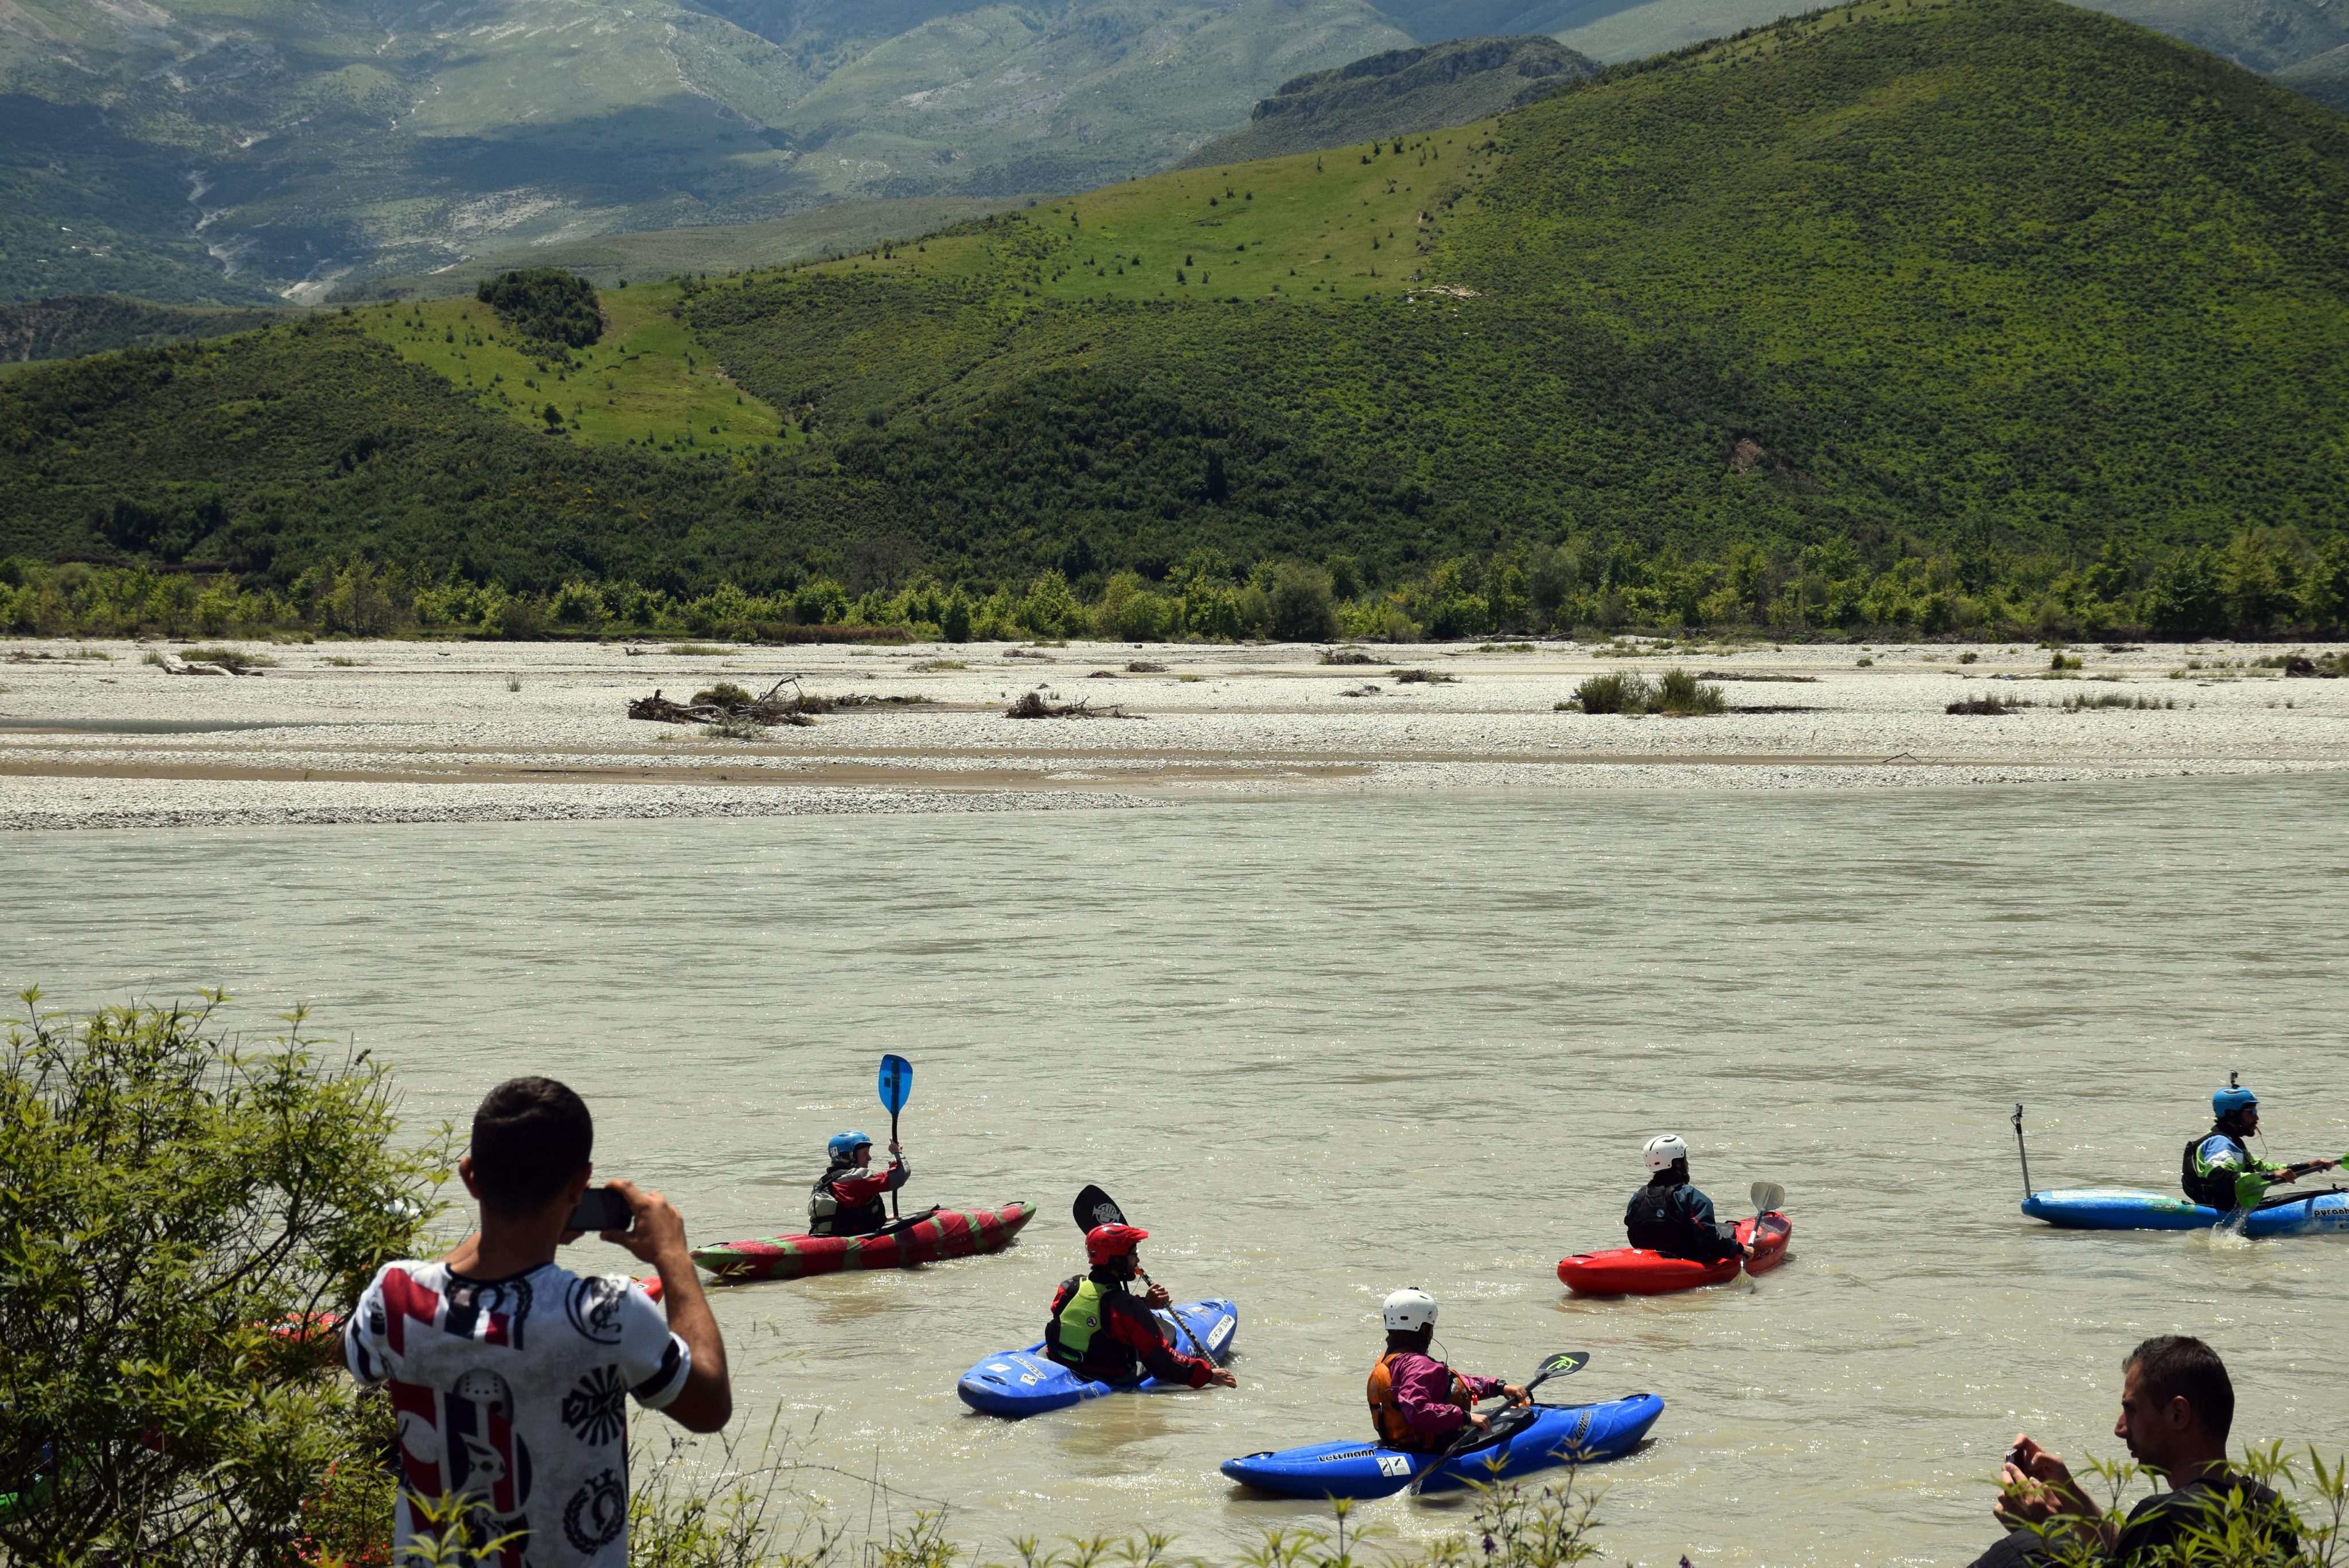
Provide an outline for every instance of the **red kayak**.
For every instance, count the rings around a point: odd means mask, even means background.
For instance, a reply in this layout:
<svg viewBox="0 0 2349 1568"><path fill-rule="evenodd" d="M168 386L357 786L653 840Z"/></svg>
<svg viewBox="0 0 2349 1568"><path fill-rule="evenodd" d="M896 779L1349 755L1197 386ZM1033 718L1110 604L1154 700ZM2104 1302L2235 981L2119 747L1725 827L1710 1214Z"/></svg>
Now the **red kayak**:
<svg viewBox="0 0 2349 1568"><path fill-rule="evenodd" d="M896 1268L996 1251L1008 1245L1036 1211L1028 1202L1014 1202L999 1208L967 1210L936 1210L906 1218L880 1232L851 1237L821 1237L802 1234L731 1241L692 1250L692 1261L724 1281L801 1278L823 1273Z"/></svg>
<svg viewBox="0 0 2349 1568"><path fill-rule="evenodd" d="M1746 1265L1738 1255L1710 1264L1670 1257L1650 1250L1624 1248L1572 1256L1562 1260L1557 1268L1560 1281L1578 1293L1595 1295L1661 1294L1730 1282L1743 1271L1755 1275L1769 1271L1784 1260L1791 1233L1791 1221L1775 1210L1760 1217L1761 1231L1754 1260ZM1756 1220L1750 1218L1737 1222L1736 1236L1741 1246L1753 1237Z"/></svg>

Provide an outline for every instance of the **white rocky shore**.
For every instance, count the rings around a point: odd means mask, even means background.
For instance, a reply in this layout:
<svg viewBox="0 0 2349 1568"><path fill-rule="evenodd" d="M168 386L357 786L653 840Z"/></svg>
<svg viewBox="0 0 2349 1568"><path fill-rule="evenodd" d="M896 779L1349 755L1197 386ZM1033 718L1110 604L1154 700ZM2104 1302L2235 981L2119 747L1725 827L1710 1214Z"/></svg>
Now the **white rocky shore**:
<svg viewBox="0 0 2349 1568"><path fill-rule="evenodd" d="M1866 788L2349 769L2349 680L2285 678L2280 656L2337 649L2212 643L2072 648L2082 668L2054 672L2049 650L2030 645L1679 645L1628 640L1609 646L1550 642L1349 649L1369 663L1325 663L1322 648L1097 644L693 649L680 644L231 643L269 662L253 675L171 673L181 649L119 642L0 641L0 828L31 829L236 824L540 819L1130 807L1199 794L1343 789ZM747 741L626 717L628 701L657 690L678 701L720 680L757 691L792 673L815 695L924 698L925 703L848 708ZM1590 715L1557 707L1594 672L1678 669L1718 680L1733 711L1705 717ZM1124 718L1013 720L1005 706L1036 687ZM2002 715L1946 713L1950 701L1986 696L2030 705ZM2066 711L2080 699L2133 704Z"/></svg>

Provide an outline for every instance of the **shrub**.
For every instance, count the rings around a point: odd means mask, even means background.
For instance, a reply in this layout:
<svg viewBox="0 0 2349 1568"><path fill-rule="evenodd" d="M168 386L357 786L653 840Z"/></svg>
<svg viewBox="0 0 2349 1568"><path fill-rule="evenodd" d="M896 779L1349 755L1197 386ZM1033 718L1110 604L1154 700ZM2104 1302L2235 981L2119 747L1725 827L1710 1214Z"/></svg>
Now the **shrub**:
<svg viewBox="0 0 2349 1568"><path fill-rule="evenodd" d="M1323 641L1336 634L1338 627L1331 575L1323 569L1295 561L1285 561L1276 566L1268 594L1271 634L1285 641Z"/></svg>
<svg viewBox="0 0 2349 1568"><path fill-rule="evenodd" d="M691 700L691 705L709 704L723 707L747 706L754 700L752 693L734 683L722 681L695 693Z"/></svg>
<svg viewBox="0 0 2349 1568"><path fill-rule="evenodd" d="M586 279L559 268L530 268L504 272L495 278L481 281L476 296L523 337L541 342L583 348L597 342L605 327L595 288ZM550 424L560 423L560 412L549 404Z"/></svg>
<svg viewBox="0 0 2349 1568"><path fill-rule="evenodd" d="M1643 711L1651 691L1649 683L1640 676L1632 672L1610 671L1588 678L1576 689L1576 698L1586 714L1610 714Z"/></svg>
<svg viewBox="0 0 2349 1568"><path fill-rule="evenodd" d="M0 1515L0 1554L23 1563L132 1562L159 1567L280 1564L305 1532L304 1510L333 1464L364 1452L370 1417L346 1379L319 1374L337 1347L325 1314L347 1311L381 1262L413 1251L446 1154L439 1142L415 1152L397 1145L390 1089L380 1066L316 1053L295 1012L287 1035L254 1047L228 1038L216 1022L217 992L198 1008L121 1006L78 1021L38 1010L38 992L24 992L28 1020L10 1028L0 1081L0 1168L8 1172L0 1231L8 1282L0 1294L0 1458L15 1476L41 1475L46 1504Z"/></svg>
<svg viewBox="0 0 2349 1568"><path fill-rule="evenodd" d="M1658 681L1646 704L1648 712L1685 716L1716 714L1725 707L1719 685L1702 683L1684 670L1674 669L1665 672Z"/></svg>

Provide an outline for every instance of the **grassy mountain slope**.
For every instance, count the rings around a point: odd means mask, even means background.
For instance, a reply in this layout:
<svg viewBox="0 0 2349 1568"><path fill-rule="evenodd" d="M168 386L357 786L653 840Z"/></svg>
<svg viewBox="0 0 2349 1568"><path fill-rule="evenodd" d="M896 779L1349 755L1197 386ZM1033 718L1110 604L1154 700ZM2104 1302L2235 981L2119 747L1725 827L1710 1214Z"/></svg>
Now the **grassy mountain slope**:
<svg viewBox="0 0 2349 1568"><path fill-rule="evenodd" d="M1331 149L1345 143L1419 133L1481 119L1529 102L1596 72L1595 64L1549 39L1490 37L1392 51L1294 78L1256 106L1247 128L1209 143L1174 165L1179 169L1206 168Z"/></svg>
<svg viewBox="0 0 2349 1568"><path fill-rule="evenodd" d="M427 369L471 395L478 408L504 414L537 430L551 426L543 411L552 405L564 419L558 430L585 444L644 444L671 451L728 451L796 440L771 409L737 389L674 316L681 287L674 284L649 284L602 294L605 330L595 345L551 357L545 345L523 341L485 306L470 298L370 307L353 313L363 330L409 363Z"/></svg>
<svg viewBox="0 0 2349 1568"><path fill-rule="evenodd" d="M740 270L862 250L881 242L909 237L1031 202L1039 198L913 197L895 200L833 202L788 218L747 224L704 224L665 230L626 232L492 252L466 264L427 273L401 274L354 282L329 302L397 298L427 300L471 296L479 280L505 270L552 265L576 273L608 291L626 279L658 279L673 275Z"/></svg>
<svg viewBox="0 0 2349 1568"><path fill-rule="evenodd" d="M358 543L432 566L494 561L519 584L650 562L688 582L728 571L751 582L853 560L1001 575L1063 559L1155 568L1204 543L1236 556L1353 554L1378 574L1528 540L1581 539L1590 551L1718 551L1742 541L1869 554L2157 551L2269 524L2326 538L2344 525L2343 444L2349 407L2349 121L2202 52L2053 0L1870 0L1580 85L1490 123L1387 144L1133 182L867 254L688 287L679 315L741 389L814 432L804 445L717 460L577 446L489 412L339 317L138 363L201 366L151 386L102 360L0 381L0 548L106 551L93 511L191 504L171 485L222 487L184 558L287 561ZM217 478L180 436L298 367L305 407ZM622 474L647 503L610 512L563 500ZM494 455L508 465L476 495L457 479ZM417 506L397 499L396 472L424 485Z"/></svg>
<svg viewBox="0 0 2349 1568"><path fill-rule="evenodd" d="M771 221L829 202L947 194L990 199L1080 188L1159 167L1244 120L1250 105L1285 78L1410 41L1365 0L1086 0L1045 10L939 0L878 7L737 8L773 37L687 0L397 0L380 9L338 0L10 0L0 15L0 300L109 290L171 300L325 297L338 283L600 234Z"/></svg>

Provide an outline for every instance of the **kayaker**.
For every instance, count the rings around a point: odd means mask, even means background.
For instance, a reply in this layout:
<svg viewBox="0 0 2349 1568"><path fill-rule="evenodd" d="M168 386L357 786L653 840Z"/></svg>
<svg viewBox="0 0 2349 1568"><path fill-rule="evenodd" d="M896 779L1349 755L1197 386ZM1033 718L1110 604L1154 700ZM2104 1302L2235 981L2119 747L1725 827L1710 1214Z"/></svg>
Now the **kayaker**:
<svg viewBox="0 0 2349 1568"><path fill-rule="evenodd" d="M2168 1489L2139 1501L2123 1521L2109 1521L2081 1488L2061 1459L2019 1433L2001 1474L2002 1494L1992 1511L2009 1533L1974 1563L1971 1568L2018 1568L2023 1564L2081 1561L2126 1565L2173 1552L2206 1533L2227 1542L2228 1561L2296 1562L2298 1542L2280 1497L2263 1483L2230 1469L2225 1454L2236 1399L2223 1362L2205 1342L2187 1336L2162 1335L2141 1342L2125 1361L2120 1413L2113 1429L2135 1461L2167 1480ZM2077 1543L2066 1551L2056 1544L2065 1533Z"/></svg>
<svg viewBox="0 0 2349 1568"><path fill-rule="evenodd" d="M1528 1397L1522 1387L1494 1378L1460 1375L1429 1355L1438 1307L1431 1294L1413 1286L1391 1293L1382 1304L1387 1347L1369 1376L1367 1393L1374 1431L1381 1445L1417 1451L1440 1453L1448 1449L1465 1425L1488 1429L1490 1418L1472 1408L1476 1401L1502 1395L1518 1404Z"/></svg>
<svg viewBox="0 0 2349 1568"><path fill-rule="evenodd" d="M1236 1375L1206 1359L1180 1354L1170 1346L1154 1310L1172 1305L1166 1288L1153 1282L1144 1296L1135 1297L1127 1287L1140 1273L1138 1244L1149 1232L1128 1225L1105 1223L1086 1233L1090 1272L1063 1281L1054 1296L1045 1334L1046 1355L1084 1378L1123 1386L1140 1382L1144 1376L1196 1388L1208 1385L1236 1386Z"/></svg>
<svg viewBox="0 0 2349 1568"><path fill-rule="evenodd" d="M2189 1142L2183 1154L2181 1178L2185 1194L2191 1201L2224 1211L2256 1209L2271 1185L2290 1184L2304 1174L2334 1168L2338 1160L2321 1160L2283 1167L2274 1166L2251 1154L2245 1141L2259 1132L2258 1101L2251 1089L2231 1085L2215 1092L2212 1101L2214 1121L2211 1130Z"/></svg>
<svg viewBox="0 0 2349 1568"><path fill-rule="evenodd" d="M810 1233L818 1236L852 1236L872 1234L884 1229L891 1222L883 1195L904 1187L911 1172L899 1143L893 1139L888 1147L893 1160L885 1172L871 1174L872 1138L860 1131L849 1130L834 1135L826 1145L831 1164L812 1187L810 1201Z"/></svg>
<svg viewBox="0 0 2349 1568"><path fill-rule="evenodd" d="M1750 1259L1754 1249L1723 1234L1711 1199L1690 1183L1688 1144L1679 1135L1668 1133L1652 1137L1643 1147L1643 1159L1652 1176L1627 1204L1625 1221L1630 1246L1707 1264L1742 1254Z"/></svg>

